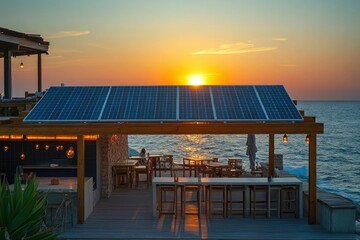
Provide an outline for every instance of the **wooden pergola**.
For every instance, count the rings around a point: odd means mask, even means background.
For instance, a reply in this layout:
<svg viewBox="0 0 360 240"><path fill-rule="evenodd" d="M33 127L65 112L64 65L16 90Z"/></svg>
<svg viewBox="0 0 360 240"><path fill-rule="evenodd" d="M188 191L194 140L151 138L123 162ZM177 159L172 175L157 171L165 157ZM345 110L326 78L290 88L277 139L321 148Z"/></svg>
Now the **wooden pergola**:
<svg viewBox="0 0 360 240"><path fill-rule="evenodd" d="M303 116L304 122L273 123L253 122L255 123L233 122L229 123L221 122L165 122L161 123L155 122L131 122L109 123L65 123L57 124L45 123L41 124L31 123L24 123L20 120L9 124L2 124L0 128L0 134L11 135L9 134L30 135L77 135L77 151L78 159L77 163L78 193L78 223L84 223L84 156L85 146L84 135L110 135L121 134L126 135L165 134L169 135L190 134L264 134L269 136L269 174L274 175L274 151L275 147L274 138L275 134L303 134L309 136L309 158L308 162L309 176L309 185L308 220L309 224L316 224L316 167L317 145L317 134L322 134L324 130L323 123L317 123L315 117ZM304 115L304 111L300 112Z"/></svg>
<svg viewBox="0 0 360 240"><path fill-rule="evenodd" d="M12 99L12 76L11 71L12 67L11 62L11 57L24 56L37 55L38 80L38 92L42 92L42 54L47 54L49 42L44 41L40 35L36 34L27 34L19 32L0 27L0 58L4 58L4 99Z"/></svg>

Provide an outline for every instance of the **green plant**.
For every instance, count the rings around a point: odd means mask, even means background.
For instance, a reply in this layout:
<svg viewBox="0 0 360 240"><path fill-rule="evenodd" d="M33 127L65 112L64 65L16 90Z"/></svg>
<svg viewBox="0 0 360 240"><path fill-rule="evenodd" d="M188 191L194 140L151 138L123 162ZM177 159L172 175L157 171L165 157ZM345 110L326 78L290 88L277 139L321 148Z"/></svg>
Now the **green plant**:
<svg viewBox="0 0 360 240"><path fill-rule="evenodd" d="M12 240L25 239L38 240L56 239L57 235L51 231L53 229L43 229L43 224L45 217L45 213L47 201L47 194L40 195L37 191L36 177L32 177L28 182L25 188L22 188L19 177L16 174L14 188L10 189L7 181L0 182L0 239L7 239Z"/></svg>

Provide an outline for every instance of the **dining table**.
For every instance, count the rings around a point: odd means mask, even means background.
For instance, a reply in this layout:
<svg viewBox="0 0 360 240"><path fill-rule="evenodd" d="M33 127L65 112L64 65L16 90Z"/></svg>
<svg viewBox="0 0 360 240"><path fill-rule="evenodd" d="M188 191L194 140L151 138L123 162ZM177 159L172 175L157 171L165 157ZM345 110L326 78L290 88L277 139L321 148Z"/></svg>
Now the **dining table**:
<svg viewBox="0 0 360 240"><path fill-rule="evenodd" d="M188 158L183 158L183 165L186 166L186 165L190 167L190 172L192 167L193 169L194 167L194 173L195 177L198 177L200 170L203 166L205 163L210 162L214 162L214 158L190 158L186 157Z"/></svg>
<svg viewBox="0 0 360 240"><path fill-rule="evenodd" d="M127 170L127 172L128 176L132 176L130 178L130 187L132 187L133 183L134 169L137 164L138 164L138 160L130 159L126 159L122 160L118 160L113 166L116 167L121 167L121 168L125 167Z"/></svg>
<svg viewBox="0 0 360 240"><path fill-rule="evenodd" d="M254 186L267 186L270 192L272 187L277 188L283 186L296 186L299 194L297 194L299 202L298 209L299 215L299 219L303 217L302 207L303 205L303 190L302 181L295 177L274 178L250 177L224 178L210 178L206 177L202 178L196 177L177 177L176 182L174 177L155 177L152 182L152 208L153 216L156 217L157 215L157 196L156 192L158 186L163 185L168 185L183 186L187 185L194 186L192 185L208 186L212 185L223 186L227 187L230 186L243 186L247 187ZM270 206L271 199L269 193L268 201L268 205ZM270 207L267 214L270 217ZM200 189L204 189L203 187ZM202 194L199 195L202 196Z"/></svg>

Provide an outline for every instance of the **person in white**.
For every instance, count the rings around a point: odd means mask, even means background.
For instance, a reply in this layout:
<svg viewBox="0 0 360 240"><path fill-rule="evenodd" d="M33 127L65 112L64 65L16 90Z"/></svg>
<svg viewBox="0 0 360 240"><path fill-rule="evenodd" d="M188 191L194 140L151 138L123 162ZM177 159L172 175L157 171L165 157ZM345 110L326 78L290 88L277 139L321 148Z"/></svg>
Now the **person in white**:
<svg viewBox="0 0 360 240"><path fill-rule="evenodd" d="M256 139L254 134L248 134L247 139L247 143L246 141L247 148L246 155L250 156L249 157L250 165L251 170L255 170L255 161L257 149L256 144Z"/></svg>

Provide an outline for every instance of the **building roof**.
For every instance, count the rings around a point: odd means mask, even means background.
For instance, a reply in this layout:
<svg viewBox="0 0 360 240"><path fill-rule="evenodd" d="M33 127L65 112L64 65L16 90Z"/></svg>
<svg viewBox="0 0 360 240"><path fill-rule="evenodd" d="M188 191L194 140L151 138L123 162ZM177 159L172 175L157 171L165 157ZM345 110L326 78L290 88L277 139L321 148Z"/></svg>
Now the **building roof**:
<svg viewBox="0 0 360 240"><path fill-rule="evenodd" d="M49 42L43 40L41 36L37 34L28 34L15 31L0 27L0 58L4 57L4 52L10 50L13 57L27 55L31 55L41 53L47 53L49 46Z"/></svg>

